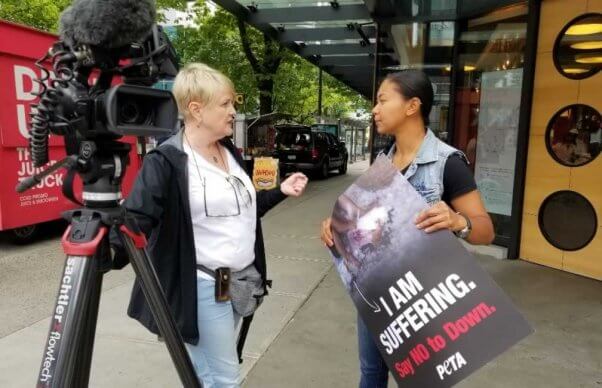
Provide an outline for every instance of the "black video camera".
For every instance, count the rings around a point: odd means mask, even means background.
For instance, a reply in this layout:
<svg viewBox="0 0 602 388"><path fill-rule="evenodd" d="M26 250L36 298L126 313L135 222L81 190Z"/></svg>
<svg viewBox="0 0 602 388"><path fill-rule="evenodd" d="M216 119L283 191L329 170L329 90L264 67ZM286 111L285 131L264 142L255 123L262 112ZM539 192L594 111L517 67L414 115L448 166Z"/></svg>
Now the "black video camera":
<svg viewBox="0 0 602 388"><path fill-rule="evenodd" d="M143 136L164 136L172 133L177 123L177 108L171 92L149 87L161 79L176 77L178 69L177 55L167 36L160 26L154 24L146 39L116 48L108 48L90 45L69 44L62 40L55 43L46 56L38 61L37 65L42 71L40 100L32 113L30 144L34 165L38 167L48 163L48 137L50 133L64 136L68 155L78 154L82 141L100 141L119 138L124 135ZM47 60L51 61L55 76L55 80L50 80L50 73L42 65ZM122 77L123 83L112 87L116 77Z"/></svg>
<svg viewBox="0 0 602 388"><path fill-rule="evenodd" d="M162 79L175 77L178 70L178 60L174 49L164 31L155 23L156 13L154 0L76 0L62 12L60 20L60 39L36 65L41 70L39 102L33 107L29 141L34 166L39 167L48 163L48 142L50 134L64 136L67 157L44 171L20 182L16 190L21 193L39 182L47 175L63 167L68 169L62 193L73 202L80 203L73 193L73 179L77 173L83 184L82 200L85 206L99 208L118 207L122 197L121 185L129 160L130 144L117 140L124 135L140 136L164 136L172 133L178 121L177 107L171 92L152 88L153 84ZM53 79L44 65L49 61L54 75Z"/></svg>

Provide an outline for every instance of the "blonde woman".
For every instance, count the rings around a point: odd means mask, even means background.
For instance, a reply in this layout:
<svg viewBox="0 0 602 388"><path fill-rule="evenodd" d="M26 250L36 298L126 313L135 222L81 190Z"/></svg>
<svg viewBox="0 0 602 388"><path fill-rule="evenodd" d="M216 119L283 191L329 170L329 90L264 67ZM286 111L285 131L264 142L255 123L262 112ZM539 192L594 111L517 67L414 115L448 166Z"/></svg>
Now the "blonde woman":
<svg viewBox="0 0 602 388"><path fill-rule="evenodd" d="M145 157L144 163L131 193L124 204L130 213L137 216L139 224L149 238L149 252L163 288L198 375L206 388L239 387L239 366L236 348L236 327L241 315L253 313L253 308L243 313L236 311L237 305L223 295L217 296L216 281L232 278L238 273L244 273L246 278L257 280L253 294L246 297L259 300L267 293L266 264L260 219L264 214L288 196L301 196L308 180L302 173L293 174L274 190L256 192L250 178L242 167L242 160L230 139L235 112L234 105L234 87L231 81L221 73L203 64L193 63L183 68L175 79L173 91L179 110L184 118L184 128ZM154 333L158 333L158 329L137 281L133 289L128 314Z"/></svg>

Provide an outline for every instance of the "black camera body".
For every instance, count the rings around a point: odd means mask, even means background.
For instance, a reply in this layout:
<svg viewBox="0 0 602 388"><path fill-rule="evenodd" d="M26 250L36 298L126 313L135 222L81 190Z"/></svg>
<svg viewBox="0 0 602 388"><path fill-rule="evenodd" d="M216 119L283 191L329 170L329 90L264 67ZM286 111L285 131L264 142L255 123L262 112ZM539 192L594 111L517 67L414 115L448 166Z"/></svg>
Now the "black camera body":
<svg viewBox="0 0 602 388"><path fill-rule="evenodd" d="M29 144L34 166L41 167L48 163L48 142L50 134L64 136L67 157L46 170L23 181L17 186L17 191L22 192L34 186L46 175L62 167L68 168L68 174L62 192L71 200L79 204L73 193L73 177L76 173L84 183L82 197L84 206L101 208L118 206L122 197L121 184L129 159L130 144L117 141L123 136L167 136L175 131L178 121L177 105L171 92L150 87L159 80L174 78L179 70L177 55L166 34L153 20L154 8L142 9L136 0L111 0L105 3L94 0L80 0L62 14L63 30L59 41L36 64L43 76L35 82L40 84L39 103L32 108ZM136 31L125 37L117 33L120 25L132 26L124 22L136 20L136 13L125 14L120 22L115 20L113 25L88 30L89 24L98 22L98 17L92 17L100 12L110 16L127 7L142 13ZM84 21L74 18L75 11L88 13L90 17ZM54 74L53 80L45 64L49 60Z"/></svg>
<svg viewBox="0 0 602 388"><path fill-rule="evenodd" d="M117 48L107 48L84 45L71 46L63 41L57 42L45 57L36 63L44 75L38 82L41 86L40 101L32 115L32 124L30 132L30 145L35 166L42 166L48 162L48 137L50 133L65 136L68 155L78 151L80 141L91 140L116 139L124 135L141 136L164 136L171 133L177 124L177 107L171 92L149 87L160 79L176 77L178 69L177 56L166 35L159 26L154 24L146 40ZM49 80L49 73L41 64L49 58L52 62L55 78L48 87L44 83ZM112 86L116 77L121 77L123 81L121 85ZM91 79L97 74L98 78L91 84Z"/></svg>

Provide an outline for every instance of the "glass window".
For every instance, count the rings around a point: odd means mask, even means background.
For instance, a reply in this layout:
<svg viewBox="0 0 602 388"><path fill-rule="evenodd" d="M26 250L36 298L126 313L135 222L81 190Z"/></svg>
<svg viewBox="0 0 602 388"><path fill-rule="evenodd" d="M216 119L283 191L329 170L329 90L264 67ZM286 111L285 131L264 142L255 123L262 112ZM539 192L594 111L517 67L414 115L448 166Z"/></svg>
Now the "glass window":
<svg viewBox="0 0 602 388"><path fill-rule="evenodd" d="M592 161L598 156L600 152L602 132L602 123L600 114L596 109L586 105L576 104L564 108L555 114L548 125L546 136L546 141L547 149L555 160L564 165L571 167L582 166Z"/></svg>
<svg viewBox="0 0 602 388"><path fill-rule="evenodd" d="M544 200L539 212L539 226L542 233L548 242L557 248L568 251L572 251L580 249L588 245L595 236L597 228L597 217L594 209L590 202L583 196L573 191L560 191L552 194Z"/></svg>
<svg viewBox="0 0 602 388"><path fill-rule="evenodd" d="M520 4L495 13L500 17L487 16L469 21L467 29L459 36L459 65L455 92L454 145L465 152L468 158L486 207L493 219L499 244L504 245L508 242L512 234L510 222L511 219L518 131L523 75L524 54L526 43L527 15L527 4Z"/></svg>
<svg viewBox="0 0 602 388"><path fill-rule="evenodd" d="M326 137L323 133L316 133L316 138L320 143L328 145L329 143L329 142Z"/></svg>
<svg viewBox="0 0 602 388"><path fill-rule="evenodd" d="M335 145L339 144L338 143L338 142L335 136L331 134L326 135L328 136L330 144Z"/></svg>
<svg viewBox="0 0 602 388"><path fill-rule="evenodd" d="M311 143L311 133L308 131L282 131L278 133L276 139L276 143L280 148L284 147L288 148L293 147L308 147Z"/></svg>
<svg viewBox="0 0 602 388"><path fill-rule="evenodd" d="M563 29L556 40L554 48L554 61L556 66L560 73L569 78L576 79L583 79L591 76L597 73L602 67L602 14L596 13L582 15L567 24Z"/></svg>

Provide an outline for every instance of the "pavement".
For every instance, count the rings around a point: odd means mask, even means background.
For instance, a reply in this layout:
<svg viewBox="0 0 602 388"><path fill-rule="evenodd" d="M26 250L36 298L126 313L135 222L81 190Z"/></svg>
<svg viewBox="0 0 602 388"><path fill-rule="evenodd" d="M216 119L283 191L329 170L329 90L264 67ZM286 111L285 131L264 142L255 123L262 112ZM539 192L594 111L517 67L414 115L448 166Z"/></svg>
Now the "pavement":
<svg viewBox="0 0 602 388"><path fill-rule="evenodd" d="M242 367L244 388L265 388L356 387L359 379L354 308L342 285L318 236L320 221L331 212L334 201L356 177L368 168L367 160L351 164L347 175L312 181L304 197L287 200L271 211L263 220L268 262L268 275L275 282L272 291L256 315L247 340ZM602 388L602 283L574 275L520 261L508 261L477 253L475 258L510 296L536 329L535 333L460 383L458 387L591 387ZM30 387L34 385L39 368L63 261L57 231L54 235L25 249L0 243L0 388ZM160 342L135 321L125 315L134 274L129 266L125 270L109 272L105 277L99 315L90 387L176 387L181 386L164 344ZM390 387L396 386L391 378Z"/></svg>

